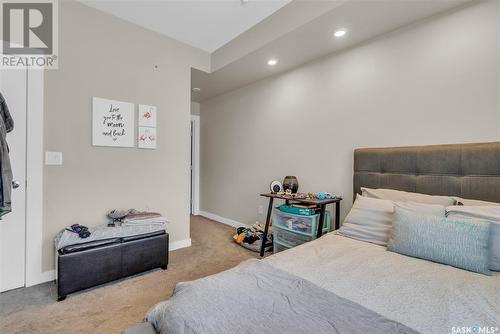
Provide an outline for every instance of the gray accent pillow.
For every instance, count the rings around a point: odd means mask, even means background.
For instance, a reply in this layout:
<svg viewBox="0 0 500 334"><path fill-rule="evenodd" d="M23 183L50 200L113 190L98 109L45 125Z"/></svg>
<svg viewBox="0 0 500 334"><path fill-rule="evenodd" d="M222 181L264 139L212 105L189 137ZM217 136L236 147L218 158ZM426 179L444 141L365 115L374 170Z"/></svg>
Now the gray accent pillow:
<svg viewBox="0 0 500 334"><path fill-rule="evenodd" d="M490 224L490 236L489 241L490 263L490 270L500 271L500 206L496 205L497 206L453 206L447 207L447 217L454 219L477 219L491 223Z"/></svg>
<svg viewBox="0 0 500 334"><path fill-rule="evenodd" d="M387 250L409 256L432 261L484 274L490 275L489 264L489 251L488 247L490 228L490 223L481 220L465 219L455 219L419 214L415 212L396 207L391 235Z"/></svg>

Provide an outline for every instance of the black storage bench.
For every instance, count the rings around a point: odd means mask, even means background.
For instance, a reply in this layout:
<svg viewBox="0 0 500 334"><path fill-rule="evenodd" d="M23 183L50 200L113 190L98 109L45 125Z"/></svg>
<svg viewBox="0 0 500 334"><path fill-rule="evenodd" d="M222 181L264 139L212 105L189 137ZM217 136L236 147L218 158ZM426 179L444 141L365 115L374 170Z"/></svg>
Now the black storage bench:
<svg viewBox="0 0 500 334"><path fill-rule="evenodd" d="M70 294L88 288L156 268L167 269L168 263L169 234L162 230L155 232L125 237L108 239L67 246L59 250L57 256L57 278L58 302L63 300Z"/></svg>

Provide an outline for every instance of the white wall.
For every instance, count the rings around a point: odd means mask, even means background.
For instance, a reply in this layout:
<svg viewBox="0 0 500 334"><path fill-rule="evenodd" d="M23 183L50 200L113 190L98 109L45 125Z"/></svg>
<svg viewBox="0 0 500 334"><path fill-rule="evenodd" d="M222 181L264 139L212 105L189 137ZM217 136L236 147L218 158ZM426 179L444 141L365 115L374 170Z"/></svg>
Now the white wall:
<svg viewBox="0 0 500 334"><path fill-rule="evenodd" d="M499 14L497 1L484 2L427 20L342 52L303 66L281 75L258 82L202 103L203 117L201 121L201 210L245 223L266 219L256 211L259 205L266 207L266 202L257 195L266 191L271 180L276 179L282 180L285 175L297 175L302 191L330 191L344 196L343 214L351 206L352 188L353 149L359 147L394 146L489 141L498 140L500 136L499 121Z"/></svg>
<svg viewBox="0 0 500 334"><path fill-rule="evenodd" d="M54 268L54 252L53 239L62 228L75 223L91 226L106 223L105 213L112 208L147 209L162 212L170 221L169 230L171 242L188 243L190 236L189 196L190 182L190 77L191 67L209 70L211 56L207 53L73 1L59 1L60 66L58 70L45 71L45 86L44 149L48 151L62 151L64 156L63 166L44 166L44 177L43 268L47 271ZM91 100L93 96L158 106L157 141L157 150L145 150L130 148L92 147L91 142Z"/></svg>

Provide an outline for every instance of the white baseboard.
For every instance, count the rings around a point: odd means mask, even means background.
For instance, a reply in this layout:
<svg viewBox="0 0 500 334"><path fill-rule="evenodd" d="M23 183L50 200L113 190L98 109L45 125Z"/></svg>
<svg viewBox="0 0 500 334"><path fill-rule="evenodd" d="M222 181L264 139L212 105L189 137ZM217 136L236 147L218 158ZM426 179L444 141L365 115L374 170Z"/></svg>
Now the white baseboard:
<svg viewBox="0 0 500 334"><path fill-rule="evenodd" d="M191 245L191 239L189 238L190 239L186 239L173 242L169 244L169 250L171 251L183 248L190 247Z"/></svg>
<svg viewBox="0 0 500 334"><path fill-rule="evenodd" d="M36 285L47 282L52 281L56 279L55 274L55 270L48 270L50 271L41 272L37 275L32 277L28 280L26 282L26 287L28 287Z"/></svg>
<svg viewBox="0 0 500 334"><path fill-rule="evenodd" d="M223 224L237 228L237 227L241 227L243 226L248 227L248 225L239 222L231 219L219 216L212 213L207 212L203 211L199 211L199 215L217 222L219 222Z"/></svg>

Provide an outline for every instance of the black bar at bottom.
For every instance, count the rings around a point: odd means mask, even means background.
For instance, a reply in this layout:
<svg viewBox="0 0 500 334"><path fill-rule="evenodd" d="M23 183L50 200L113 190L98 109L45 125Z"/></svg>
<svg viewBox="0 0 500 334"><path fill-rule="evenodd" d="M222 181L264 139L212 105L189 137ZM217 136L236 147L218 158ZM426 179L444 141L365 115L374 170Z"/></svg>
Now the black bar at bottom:
<svg viewBox="0 0 500 334"><path fill-rule="evenodd" d="M271 215L273 207L273 197L270 197L269 200L269 204L268 209L266 222L265 227L264 234L263 238L260 252L260 256L263 257L264 255L268 232L271 219Z"/></svg>
<svg viewBox="0 0 500 334"><path fill-rule="evenodd" d="M324 205L324 204L320 206L320 216L318 226L317 234L317 238L319 238L322 236L322 232L324 224L325 213L326 205Z"/></svg>
<svg viewBox="0 0 500 334"><path fill-rule="evenodd" d="M335 230L339 229L340 227L340 201L337 201L335 207Z"/></svg>

